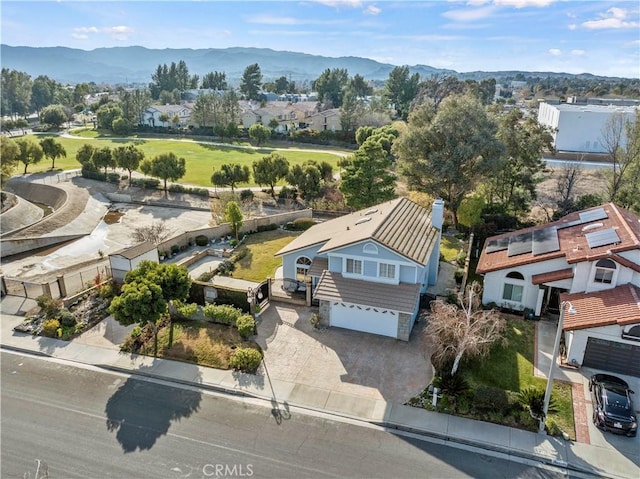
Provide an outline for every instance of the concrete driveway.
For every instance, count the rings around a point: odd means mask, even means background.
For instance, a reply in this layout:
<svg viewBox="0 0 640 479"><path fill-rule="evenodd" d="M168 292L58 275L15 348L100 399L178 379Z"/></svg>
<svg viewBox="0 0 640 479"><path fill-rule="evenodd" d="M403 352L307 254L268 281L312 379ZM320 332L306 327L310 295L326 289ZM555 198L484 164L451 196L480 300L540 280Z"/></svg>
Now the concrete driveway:
<svg viewBox="0 0 640 479"><path fill-rule="evenodd" d="M352 395L375 400L380 399L393 403L400 404L421 392L431 381L433 373L429 359L432 353L421 332L423 324L416 324L409 343L380 336L337 328L315 330L309 322L313 309L280 303L273 303L261 315L257 339L265 353L265 362L270 378L292 382L317 389L319 395L324 394L328 391Z"/></svg>

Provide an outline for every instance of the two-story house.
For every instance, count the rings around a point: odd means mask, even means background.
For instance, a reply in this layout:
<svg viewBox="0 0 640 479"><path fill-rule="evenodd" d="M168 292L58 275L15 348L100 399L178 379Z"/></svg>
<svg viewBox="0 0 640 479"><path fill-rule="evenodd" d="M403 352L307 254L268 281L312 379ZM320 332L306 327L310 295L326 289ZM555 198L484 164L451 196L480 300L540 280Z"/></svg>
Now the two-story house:
<svg viewBox="0 0 640 479"><path fill-rule="evenodd" d="M565 308L563 329L568 363L633 375L640 376L640 263L640 217L613 204L609 204L569 214L557 221L488 238L484 246L476 272L484 275L483 302L514 310L529 309L537 316L545 312L558 313L562 304L573 306L569 314Z"/></svg>
<svg viewBox="0 0 640 479"><path fill-rule="evenodd" d="M314 113L308 120L308 127L310 130L321 131L338 131L342 130L340 109L336 108L330 109Z"/></svg>
<svg viewBox="0 0 640 479"><path fill-rule="evenodd" d="M444 207L443 200L436 200L431 211L405 198L400 198L313 226L275 254L282 257L284 278L309 279L313 290L313 299L319 301L319 313L323 324L408 340L419 309L420 295L437 280Z"/></svg>
<svg viewBox="0 0 640 479"><path fill-rule="evenodd" d="M192 111L187 105L154 105L149 107L144 111L143 116L142 123L152 127L173 127L180 128L186 126L189 122ZM167 121L162 121L164 118L166 114Z"/></svg>

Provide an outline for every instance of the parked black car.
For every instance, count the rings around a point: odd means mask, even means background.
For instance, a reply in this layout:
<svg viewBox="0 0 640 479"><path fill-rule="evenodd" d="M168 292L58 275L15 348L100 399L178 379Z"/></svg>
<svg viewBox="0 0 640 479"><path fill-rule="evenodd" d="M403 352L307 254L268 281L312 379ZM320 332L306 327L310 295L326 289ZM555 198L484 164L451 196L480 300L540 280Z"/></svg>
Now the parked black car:
<svg viewBox="0 0 640 479"><path fill-rule="evenodd" d="M593 419L594 423L598 428L620 434L625 434L631 437L636 436L638 424L631 395L635 393L633 392L625 381L617 377L606 374L596 374L591 377L589 383L589 390L591 391L593 407Z"/></svg>

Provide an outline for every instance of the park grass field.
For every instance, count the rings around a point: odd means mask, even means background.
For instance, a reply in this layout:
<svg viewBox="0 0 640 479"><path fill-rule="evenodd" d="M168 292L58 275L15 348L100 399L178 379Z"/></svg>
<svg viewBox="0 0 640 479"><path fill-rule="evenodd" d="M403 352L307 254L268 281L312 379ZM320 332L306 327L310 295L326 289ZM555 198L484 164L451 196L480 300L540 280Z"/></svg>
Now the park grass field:
<svg viewBox="0 0 640 479"><path fill-rule="evenodd" d="M163 139L137 138L133 137L125 139L104 138L98 137L98 133L84 133L82 138L66 138L53 135L65 148L68 157L56 160L56 169L78 169L80 165L75 158L79 148L86 143L99 147L107 146L113 148L129 144L136 144L144 153L146 158L152 158L162 153L173 152L179 157L184 157L186 161L186 174L179 182L185 184L197 185L206 187L211 186L210 178L214 170L226 163L236 163L251 167L253 162L272 152L271 148L252 149L230 146L222 146L196 142L189 139ZM279 153L287 158L291 166L313 160L318 162L326 161L336 169L340 156L336 153L313 151L302 151L283 148ZM44 158L40 163L29 165L28 173L42 172L50 169L51 164L50 160ZM38 141L48 135L29 135L25 138ZM19 164L15 173L21 173L25 165ZM249 186L256 186L252 180Z"/></svg>

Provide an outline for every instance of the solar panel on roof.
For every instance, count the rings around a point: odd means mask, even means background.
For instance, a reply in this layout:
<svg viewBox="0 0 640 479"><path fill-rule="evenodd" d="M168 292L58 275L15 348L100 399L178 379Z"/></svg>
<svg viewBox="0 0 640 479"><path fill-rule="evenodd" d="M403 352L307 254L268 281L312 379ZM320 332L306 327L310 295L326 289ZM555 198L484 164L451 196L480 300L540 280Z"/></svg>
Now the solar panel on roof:
<svg viewBox="0 0 640 479"><path fill-rule="evenodd" d="M583 223L581 220L576 220L568 222L559 224L558 226L557 224L557 229L562 229L574 226L579 225Z"/></svg>
<svg viewBox="0 0 640 479"><path fill-rule="evenodd" d="M578 213L582 223L586 223L594 221L608 218L607 214L603 208L599 208L597 209Z"/></svg>
<svg viewBox="0 0 640 479"><path fill-rule="evenodd" d="M534 256L537 255L558 251L560 249L558 236L556 227L554 226L537 230L533 232L533 237L532 252Z"/></svg>
<svg viewBox="0 0 640 479"><path fill-rule="evenodd" d="M610 228L605 230L604 230L586 234L585 236L589 247L594 248L620 242L620 239L615 229Z"/></svg>
<svg viewBox="0 0 640 479"><path fill-rule="evenodd" d="M491 253L499 251L507 250L509 239L507 238L501 238L499 239L491 240L487 243L487 247L486 249L487 253Z"/></svg>
<svg viewBox="0 0 640 479"><path fill-rule="evenodd" d="M508 250L508 256L510 257L532 252L532 232L527 232L529 233L524 233L510 237L509 241Z"/></svg>

